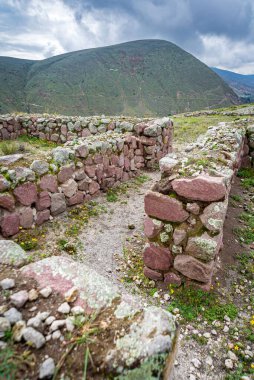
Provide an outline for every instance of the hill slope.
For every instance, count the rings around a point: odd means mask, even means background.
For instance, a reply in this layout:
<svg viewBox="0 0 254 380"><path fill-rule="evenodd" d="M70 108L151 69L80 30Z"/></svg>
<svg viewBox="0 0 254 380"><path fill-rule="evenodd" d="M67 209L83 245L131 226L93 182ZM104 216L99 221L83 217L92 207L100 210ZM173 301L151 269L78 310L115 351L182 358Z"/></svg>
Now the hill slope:
<svg viewBox="0 0 254 380"><path fill-rule="evenodd" d="M20 69L22 85L13 88L13 94L19 93L23 89L24 106L19 100L15 105L0 89L0 103L4 105L4 109L10 111L16 110L34 112L45 112L71 115L98 114L153 115L165 115L173 113L210 107L226 106L238 102L238 98L225 82L209 68L194 57L170 42L158 40L141 40L107 47L83 50L65 54L36 62L17 60ZM13 76L6 75L5 85L11 88L13 84ZM0 57L0 65L8 64L8 58ZM2 89L3 85L2 79L0 83ZM27 83L23 86L25 79Z"/></svg>
<svg viewBox="0 0 254 380"><path fill-rule="evenodd" d="M244 102L254 102L254 75L246 75L240 74L233 72L212 67L212 70L218 74L234 91Z"/></svg>

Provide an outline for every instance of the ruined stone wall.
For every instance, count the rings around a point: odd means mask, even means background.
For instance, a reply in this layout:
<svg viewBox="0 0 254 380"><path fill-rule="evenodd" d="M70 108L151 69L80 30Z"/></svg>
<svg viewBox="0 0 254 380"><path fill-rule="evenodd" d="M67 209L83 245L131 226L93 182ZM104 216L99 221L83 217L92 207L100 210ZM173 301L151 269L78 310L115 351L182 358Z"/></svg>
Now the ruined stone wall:
<svg viewBox="0 0 254 380"><path fill-rule="evenodd" d="M116 186L122 181L126 181L136 175L140 169L146 167L150 168L171 150L173 125L169 117L136 124L135 131L127 133L119 133L115 130L86 137L75 138L52 150L47 160L35 159L29 166L18 166L18 162L11 168L0 166L0 225L2 236L7 237L18 233L20 227L29 228L35 225L39 225L66 210L67 207L82 203L111 187Z"/></svg>
<svg viewBox="0 0 254 380"><path fill-rule="evenodd" d="M153 120L151 119L132 118L116 116L112 117L98 116L85 117L71 116L54 116L32 115L26 114L28 115L4 115L0 116L0 140L10 140L15 139L21 135L25 135L37 137L44 140L55 142L61 144L79 137L87 137L91 135L97 135L112 130L119 133L130 132L136 135L136 124Z"/></svg>
<svg viewBox="0 0 254 380"><path fill-rule="evenodd" d="M216 127L210 127L205 135L200 136L196 143L186 148L185 153L178 156L173 153L166 156L160 160L160 167L162 174L162 178L145 197L145 211L147 215L144 224L144 228L148 241L144 249L144 273L148 278L170 284L179 286L183 283L192 284L209 291L216 258L222 246L223 238L223 227L228 205L228 198L235 171L242 165L250 167L251 161L249 154L250 147L254 152L254 126L248 127L246 136L246 127L229 124L221 123Z"/></svg>

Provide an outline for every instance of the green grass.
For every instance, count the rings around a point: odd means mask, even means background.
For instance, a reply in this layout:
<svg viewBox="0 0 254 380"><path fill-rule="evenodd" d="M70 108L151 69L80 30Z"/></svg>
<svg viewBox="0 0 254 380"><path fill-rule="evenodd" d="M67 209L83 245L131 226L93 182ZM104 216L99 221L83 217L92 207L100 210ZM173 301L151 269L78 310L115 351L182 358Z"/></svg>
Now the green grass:
<svg viewBox="0 0 254 380"><path fill-rule="evenodd" d="M106 194L106 198L108 202L114 202L118 201L117 190L115 189L109 189Z"/></svg>
<svg viewBox="0 0 254 380"><path fill-rule="evenodd" d="M19 136L17 139L18 142L25 143L37 148L44 149L42 150L52 149L58 146L58 144L54 142L41 139L37 137L33 136L21 135L23 136Z"/></svg>
<svg viewBox="0 0 254 380"><path fill-rule="evenodd" d="M230 194L230 198L237 202L238 202L242 201L242 197L240 195L236 194L232 194L231 196Z"/></svg>
<svg viewBox="0 0 254 380"><path fill-rule="evenodd" d="M183 287L182 288L176 289L174 293L174 297L168 309L170 312L175 308L179 309L181 314L185 320L190 321L196 320L197 317L201 315L202 317L210 323L216 320L223 320L224 316L228 315L232 320L236 318L237 314L237 307L233 304L231 302L227 303L222 303L216 294L212 292L208 293L198 289L195 289Z"/></svg>
<svg viewBox="0 0 254 380"><path fill-rule="evenodd" d="M200 134L204 134L209 126L213 125L217 125L220 121L230 122L235 120L235 116L211 115L192 116L186 117L183 115L179 115L174 118L174 141L182 143L185 142L190 142L195 141ZM216 146L213 148L216 149Z"/></svg>
<svg viewBox="0 0 254 380"><path fill-rule="evenodd" d="M9 141L4 141L0 142L0 149L1 155L11 155L17 153L19 149L19 145L14 141L7 140Z"/></svg>
<svg viewBox="0 0 254 380"><path fill-rule="evenodd" d="M254 187L254 169L252 168L242 168L244 169L240 169L237 174L238 177L241 178L241 183L243 187L247 189L252 189L250 188Z"/></svg>
<svg viewBox="0 0 254 380"><path fill-rule="evenodd" d="M0 350L0 379L5 380L15 380L18 367L17 368L17 364L14 359L15 353L11 348L5 348L7 349Z"/></svg>

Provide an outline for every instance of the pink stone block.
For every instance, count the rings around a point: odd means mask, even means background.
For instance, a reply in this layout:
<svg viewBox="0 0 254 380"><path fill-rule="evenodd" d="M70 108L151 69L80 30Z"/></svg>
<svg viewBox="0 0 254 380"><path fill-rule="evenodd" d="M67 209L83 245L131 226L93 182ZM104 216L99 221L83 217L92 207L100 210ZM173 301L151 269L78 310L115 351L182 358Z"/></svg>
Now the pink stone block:
<svg viewBox="0 0 254 380"><path fill-rule="evenodd" d="M145 211L149 216L157 218L161 220L169 221L174 222L183 222L188 218L189 214L183 209L183 205L180 201L165 195L155 192L149 191L145 196Z"/></svg>
<svg viewBox="0 0 254 380"><path fill-rule="evenodd" d="M144 262L146 266L154 270L167 270L172 266L173 262L173 258L169 249L151 244L146 246L143 255Z"/></svg>
<svg viewBox="0 0 254 380"><path fill-rule="evenodd" d="M14 194L18 202L20 202L22 205L29 206L37 201L37 189L35 184L30 182L28 182L19 186L14 189Z"/></svg>

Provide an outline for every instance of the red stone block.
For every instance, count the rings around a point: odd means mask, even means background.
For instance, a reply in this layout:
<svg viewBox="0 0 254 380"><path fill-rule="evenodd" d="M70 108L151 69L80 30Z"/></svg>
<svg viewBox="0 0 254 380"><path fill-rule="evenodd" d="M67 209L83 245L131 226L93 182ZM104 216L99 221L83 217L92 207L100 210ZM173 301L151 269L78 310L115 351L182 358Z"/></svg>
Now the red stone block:
<svg viewBox="0 0 254 380"><path fill-rule="evenodd" d="M154 221L150 218L147 216L144 221L144 232L147 237L151 239L157 236L160 231L161 231L163 227L163 223L159 221Z"/></svg>
<svg viewBox="0 0 254 380"><path fill-rule="evenodd" d="M58 191L58 185L57 181L56 176L50 174L46 174L48 175L43 176L40 181L39 185L42 190L48 191L53 193Z"/></svg>
<svg viewBox="0 0 254 380"><path fill-rule="evenodd" d="M189 214L183 209L183 205L180 201L165 195L155 192L149 191L145 196L145 211L148 215L162 220L174 222L183 222L188 218Z"/></svg>
<svg viewBox="0 0 254 380"><path fill-rule="evenodd" d="M37 212L36 220L36 224L39 225L43 224L45 221L49 220L50 216L50 211L48 210L45 210Z"/></svg>
<svg viewBox="0 0 254 380"><path fill-rule="evenodd" d="M62 183L66 182L68 179L72 178L72 176L74 172L75 168L74 165L70 165L68 166L62 167L59 172L57 177L59 182Z"/></svg>
<svg viewBox="0 0 254 380"><path fill-rule="evenodd" d="M145 265L150 268L156 270L167 270L172 266L173 262L173 258L169 249L151 244L146 246L143 255Z"/></svg>
<svg viewBox="0 0 254 380"><path fill-rule="evenodd" d="M180 276L172 272L167 272L169 273L164 274L164 283L168 285L171 284L178 286L180 286L182 281Z"/></svg>
<svg viewBox="0 0 254 380"><path fill-rule="evenodd" d="M28 182L19 186L14 189L14 194L16 198L22 205L29 206L37 201L37 189L35 184L30 182Z"/></svg>
<svg viewBox="0 0 254 380"><path fill-rule="evenodd" d="M24 228L31 228L33 224L33 212L32 208L28 207L22 207L19 209L20 221L20 226Z"/></svg>
<svg viewBox="0 0 254 380"><path fill-rule="evenodd" d="M89 185L89 193L92 195L96 193L100 188L100 186L96 181L92 181Z"/></svg>
<svg viewBox="0 0 254 380"><path fill-rule="evenodd" d="M42 192L38 194L38 196L36 204L36 209L39 211L49 208L51 204L51 199L47 191L42 191Z"/></svg>
<svg viewBox="0 0 254 380"><path fill-rule="evenodd" d="M9 211L13 211L15 208L15 201L14 197L10 194L0 194L0 207L1 207Z"/></svg>
<svg viewBox="0 0 254 380"><path fill-rule="evenodd" d="M224 177L216 177L200 175L201 176L191 178L187 178L177 179L172 182L173 189L179 195L192 200L197 200L211 202L219 200L224 198L226 194L227 189L224 183Z"/></svg>
<svg viewBox="0 0 254 380"><path fill-rule="evenodd" d="M5 213L1 220L1 225L2 233L3 237L7 237L12 236L18 233L19 231L20 222L20 218L18 214L16 213L9 214Z"/></svg>
<svg viewBox="0 0 254 380"><path fill-rule="evenodd" d="M144 269L144 275L148 278L155 281L161 280L163 279L163 275L160 273L145 266Z"/></svg>
<svg viewBox="0 0 254 380"><path fill-rule="evenodd" d="M85 171L87 175L91 178L95 177L96 173L96 165L92 165L88 166L85 166Z"/></svg>
<svg viewBox="0 0 254 380"><path fill-rule="evenodd" d="M82 192L78 191L77 193L68 199L67 200L67 205L70 206L82 203L84 199L84 196Z"/></svg>
<svg viewBox="0 0 254 380"><path fill-rule="evenodd" d="M191 279L198 280L196 281L207 283L210 279L214 266L214 260L209 263L204 263L193 257L188 255L177 255L174 261L174 268L185 276Z"/></svg>

